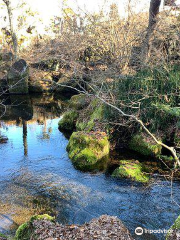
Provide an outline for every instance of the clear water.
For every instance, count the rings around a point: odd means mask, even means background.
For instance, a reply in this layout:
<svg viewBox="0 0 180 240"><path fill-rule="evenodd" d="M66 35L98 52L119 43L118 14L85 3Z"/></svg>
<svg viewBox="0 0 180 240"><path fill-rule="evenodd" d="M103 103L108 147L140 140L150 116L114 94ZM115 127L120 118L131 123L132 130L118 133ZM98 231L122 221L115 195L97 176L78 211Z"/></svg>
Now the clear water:
<svg viewBox="0 0 180 240"><path fill-rule="evenodd" d="M65 137L58 129L58 124L60 113L54 113L52 107L47 110L47 106L44 101L36 105L37 100L30 100L33 111L29 121L18 119L15 113L12 117L5 116L1 123L0 134L8 138L7 142L0 143L0 232L6 233L28 218L28 214L35 213L42 213L46 212L57 215L58 222L72 224L70 223L82 224L103 214L114 215L119 217L133 234L136 227L140 226L147 229L168 229L180 213L180 208L177 203L180 203L180 196L179 192L180 186L180 182L174 182L171 190L171 182L160 179L155 179L154 182L148 185L142 185L123 179L119 180L113 179L108 173L86 173L76 170L73 166L66 151L66 146L68 141ZM144 235L139 239L164 239L163 234L155 234L153 235ZM27 108L22 106L18 108L18 115L21 111L25 112ZM170 197L173 192L173 199ZM134 235L136 239L140 238Z"/></svg>

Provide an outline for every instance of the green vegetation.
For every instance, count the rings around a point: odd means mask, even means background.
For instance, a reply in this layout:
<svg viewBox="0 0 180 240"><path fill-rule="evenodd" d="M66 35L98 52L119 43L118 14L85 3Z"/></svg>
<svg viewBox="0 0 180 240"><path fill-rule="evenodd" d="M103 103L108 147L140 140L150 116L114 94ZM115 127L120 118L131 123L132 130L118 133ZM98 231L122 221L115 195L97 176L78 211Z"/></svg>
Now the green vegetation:
<svg viewBox="0 0 180 240"><path fill-rule="evenodd" d="M0 233L0 238L7 239L7 235L6 237L4 234Z"/></svg>
<svg viewBox="0 0 180 240"><path fill-rule="evenodd" d="M130 178L132 180L140 182L145 183L149 181L149 177L142 171L144 170L142 164L137 161L127 160L122 160L120 161L120 165L117 169L116 168L112 174L113 177L120 178Z"/></svg>
<svg viewBox="0 0 180 240"><path fill-rule="evenodd" d="M76 168L80 169L81 170L92 170L96 169L97 165L101 162L101 163L106 162L106 158L108 157L109 151L109 144L108 139L105 133L97 132L92 132L88 133L84 132L75 132L71 135L67 149L68 153L69 151L69 156Z"/></svg>
<svg viewBox="0 0 180 240"><path fill-rule="evenodd" d="M176 232L179 230L180 230L180 215L176 220L174 224L173 224L169 230L169 232L166 237L166 240L172 240L177 238L172 238L176 236L177 235L173 233ZM171 236L172 235L174 236Z"/></svg>
<svg viewBox="0 0 180 240"><path fill-rule="evenodd" d="M141 103L140 112L140 118L145 124L149 124L149 128L152 132L156 132L159 130L163 131L167 131L168 127L173 124L177 124L177 120L180 116L179 103L179 90L180 68L176 66L172 67L155 69L144 70L139 72L134 76L119 80L118 84L119 92L118 99L124 102L125 107L122 108L126 113L135 115L139 112L139 108L130 108L131 104L134 103L133 107L138 107L139 103Z"/></svg>
<svg viewBox="0 0 180 240"><path fill-rule="evenodd" d="M78 117L78 112L74 110L70 111L69 111L64 114L62 118L59 122L58 125L59 125L59 129L61 130L65 130L72 131L75 127L76 121Z"/></svg>

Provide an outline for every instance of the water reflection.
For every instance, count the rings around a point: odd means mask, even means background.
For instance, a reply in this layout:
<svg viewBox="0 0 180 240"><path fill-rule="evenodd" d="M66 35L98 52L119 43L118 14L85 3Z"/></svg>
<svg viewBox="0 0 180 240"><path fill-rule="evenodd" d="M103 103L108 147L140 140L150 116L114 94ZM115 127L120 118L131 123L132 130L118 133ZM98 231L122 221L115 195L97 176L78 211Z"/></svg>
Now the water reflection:
<svg viewBox="0 0 180 240"><path fill-rule="evenodd" d="M65 102L60 100L55 100L53 95L49 95L35 96L31 97L26 95L20 95L16 96L12 95L14 96L7 97L3 100L3 104L7 107L5 113L3 107L0 108L0 115L1 117L0 128L6 128L7 131L9 126L15 125L23 129L22 139L23 137L24 155L27 156L28 154L28 130L27 125L36 123L43 126L42 133L38 136L43 139L50 139L50 135L52 131L52 129L50 126L47 130L47 119L53 119L59 117L65 105ZM4 143L8 140L6 136L2 135L2 131L0 129L0 143Z"/></svg>

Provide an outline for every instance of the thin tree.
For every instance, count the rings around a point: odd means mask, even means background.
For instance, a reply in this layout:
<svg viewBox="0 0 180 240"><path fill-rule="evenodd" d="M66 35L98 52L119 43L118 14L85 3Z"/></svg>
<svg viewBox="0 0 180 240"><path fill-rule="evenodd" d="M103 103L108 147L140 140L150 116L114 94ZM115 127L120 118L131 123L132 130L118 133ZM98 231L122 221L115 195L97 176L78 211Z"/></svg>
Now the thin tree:
<svg viewBox="0 0 180 240"><path fill-rule="evenodd" d="M5 4L7 8L8 15L9 21L10 31L13 45L14 55L14 56L15 61L18 57L18 41L16 33L14 29L14 27L13 20L14 20L12 7L11 4L11 0L3 0L3 1Z"/></svg>

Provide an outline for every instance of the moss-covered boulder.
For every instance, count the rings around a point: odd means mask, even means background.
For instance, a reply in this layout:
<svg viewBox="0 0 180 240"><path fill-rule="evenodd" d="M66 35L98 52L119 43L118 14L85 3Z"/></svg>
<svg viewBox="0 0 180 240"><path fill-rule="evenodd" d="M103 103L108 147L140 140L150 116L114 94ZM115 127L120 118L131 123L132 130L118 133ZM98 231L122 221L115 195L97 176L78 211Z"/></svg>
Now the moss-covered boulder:
<svg viewBox="0 0 180 240"><path fill-rule="evenodd" d="M88 100L86 95L84 94L80 94L72 96L69 102L69 103L70 108L77 109L75 110L80 110L87 106L88 104Z"/></svg>
<svg viewBox="0 0 180 240"><path fill-rule="evenodd" d="M15 240L28 240L32 237L34 229L33 228L33 222L36 220L41 220L54 221L54 217L49 216L48 214L43 214L45 215L37 215L32 217L29 222L23 223L25 224L20 225L16 232L15 236Z"/></svg>
<svg viewBox="0 0 180 240"><path fill-rule="evenodd" d="M175 222L169 230L168 234L166 236L166 240L179 240L180 238L180 215L176 220Z"/></svg>
<svg viewBox="0 0 180 240"><path fill-rule="evenodd" d="M150 142L148 138L145 138L142 134L138 134L134 136L133 136L129 143L129 149L133 150L145 156L153 156L153 157L157 156L161 154L162 147L160 145Z"/></svg>
<svg viewBox="0 0 180 240"><path fill-rule="evenodd" d="M84 132L75 132L71 135L67 148L68 153L69 151L69 156L73 163L76 168L80 170L91 170L100 169L104 163L106 163L109 153L109 142L106 134L102 132L92 132L88 133Z"/></svg>
<svg viewBox="0 0 180 240"><path fill-rule="evenodd" d="M134 181L136 181L140 182L145 183L149 181L149 178L146 173L143 172L143 165L136 160L121 160L120 162L120 166L114 170L114 172L112 174L113 177L120 178L128 178Z"/></svg>
<svg viewBox="0 0 180 240"><path fill-rule="evenodd" d="M77 130L80 131L88 131L86 132L94 131L101 128L102 126L102 121L104 117L104 108L103 104L96 99L94 99L86 109L82 112L81 113L77 121L76 126Z"/></svg>
<svg viewBox="0 0 180 240"><path fill-rule="evenodd" d="M59 129L63 131L65 130L70 131L71 131L75 128L77 117L78 119L78 112L76 111L69 111L67 112L66 112L60 120L58 124L59 125Z"/></svg>

